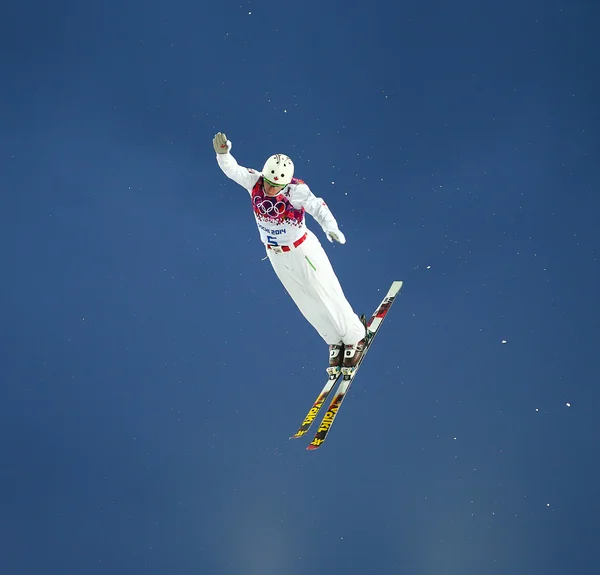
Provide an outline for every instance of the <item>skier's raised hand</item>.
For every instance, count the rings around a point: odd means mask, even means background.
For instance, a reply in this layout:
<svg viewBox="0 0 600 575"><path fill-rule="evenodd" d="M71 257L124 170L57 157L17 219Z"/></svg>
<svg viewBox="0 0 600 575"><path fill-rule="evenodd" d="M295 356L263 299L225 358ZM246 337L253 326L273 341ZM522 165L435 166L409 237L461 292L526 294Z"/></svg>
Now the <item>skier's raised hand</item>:
<svg viewBox="0 0 600 575"><path fill-rule="evenodd" d="M213 142L213 146L216 153L220 154L224 154L229 152L229 147L227 138L224 133L218 132L214 137Z"/></svg>

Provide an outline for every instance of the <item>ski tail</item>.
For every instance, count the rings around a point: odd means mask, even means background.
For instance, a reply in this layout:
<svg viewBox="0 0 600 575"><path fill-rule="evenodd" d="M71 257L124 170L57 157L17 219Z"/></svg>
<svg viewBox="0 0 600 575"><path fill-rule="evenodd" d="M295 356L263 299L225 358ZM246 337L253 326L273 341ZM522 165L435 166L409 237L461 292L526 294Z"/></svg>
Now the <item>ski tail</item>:
<svg viewBox="0 0 600 575"><path fill-rule="evenodd" d="M320 410L325 403L330 393L335 386L341 375L341 371L330 375L328 380L311 408L306 415L302 423L294 435L290 437L290 439L299 438L306 434L309 429L316 418Z"/></svg>

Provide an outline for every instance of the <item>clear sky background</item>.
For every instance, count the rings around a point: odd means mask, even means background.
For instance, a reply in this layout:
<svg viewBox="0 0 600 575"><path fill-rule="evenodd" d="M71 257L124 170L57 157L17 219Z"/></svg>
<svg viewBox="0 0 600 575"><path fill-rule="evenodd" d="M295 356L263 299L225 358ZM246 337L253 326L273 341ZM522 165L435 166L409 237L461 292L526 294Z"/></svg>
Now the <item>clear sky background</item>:
<svg viewBox="0 0 600 575"><path fill-rule="evenodd" d="M589 575L598 571L600 343L599 266L599 5L586 1L323 2L59 1L5 2L0 9L0 567L1 575L300 575L323 572L348 575ZM355 311L370 314L395 278L405 285L356 380L324 447L311 454L304 440L288 441L324 383L328 348L290 301L263 255L247 193L220 173L211 142L214 132L225 131L240 164L258 169L271 153L287 153L315 194L325 199L349 241L331 246L311 217L307 224L320 237Z"/></svg>

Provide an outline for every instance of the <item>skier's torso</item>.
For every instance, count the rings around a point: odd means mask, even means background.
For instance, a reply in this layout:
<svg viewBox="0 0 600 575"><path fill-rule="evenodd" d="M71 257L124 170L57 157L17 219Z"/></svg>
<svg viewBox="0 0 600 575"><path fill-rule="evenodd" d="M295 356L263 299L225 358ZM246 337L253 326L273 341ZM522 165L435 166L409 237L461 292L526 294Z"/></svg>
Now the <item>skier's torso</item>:
<svg viewBox="0 0 600 575"><path fill-rule="evenodd" d="M254 169L241 167L230 153L216 154L219 165L225 174L245 189L250 195L253 209L261 241L265 244L284 246L290 246L302 238L307 232L304 214L309 213L319 224L325 232L337 229L337 223L324 201L314 195L307 184L302 180L295 178L276 196L270 197L265 194L262 175Z"/></svg>
<svg viewBox="0 0 600 575"><path fill-rule="evenodd" d="M259 177L252 189L251 194L252 205L261 240L264 244L277 245L288 245L292 244L306 233L305 216L304 208L296 209L292 204L291 199L296 186L305 182L296 178L277 195L272 197L266 195L263 184L263 178Z"/></svg>

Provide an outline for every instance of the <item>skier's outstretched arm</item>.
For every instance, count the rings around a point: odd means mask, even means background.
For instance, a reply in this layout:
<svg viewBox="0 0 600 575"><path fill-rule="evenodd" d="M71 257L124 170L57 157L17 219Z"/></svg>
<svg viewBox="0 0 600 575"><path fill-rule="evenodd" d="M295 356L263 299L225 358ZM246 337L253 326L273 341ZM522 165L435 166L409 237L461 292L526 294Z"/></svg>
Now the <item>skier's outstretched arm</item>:
<svg viewBox="0 0 600 575"><path fill-rule="evenodd" d="M224 133L218 132L213 139L213 144L217 157L217 161L220 167L226 176L240 185L250 192L260 176L260 174L254 171L239 165L236 160L231 154L232 143L229 141Z"/></svg>
<svg viewBox="0 0 600 575"><path fill-rule="evenodd" d="M335 241L344 244L346 240L343 233L339 229L337 222L332 213L322 198L316 197L305 183L297 186L292 202L295 208L303 207L321 226L329 241L331 242Z"/></svg>

